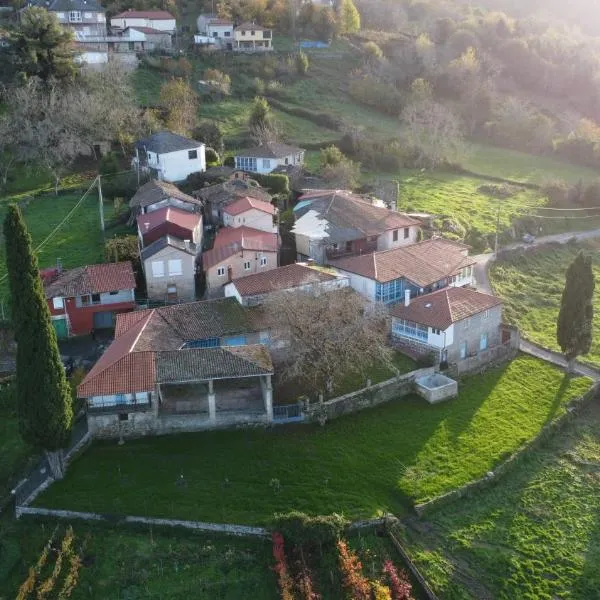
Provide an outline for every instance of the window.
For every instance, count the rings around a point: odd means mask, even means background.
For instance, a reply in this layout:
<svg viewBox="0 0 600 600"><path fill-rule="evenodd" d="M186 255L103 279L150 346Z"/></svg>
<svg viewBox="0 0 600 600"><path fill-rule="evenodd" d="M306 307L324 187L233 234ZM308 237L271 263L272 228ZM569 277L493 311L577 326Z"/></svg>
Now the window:
<svg viewBox="0 0 600 600"><path fill-rule="evenodd" d="M465 359L467 355L467 344L466 342L462 342L460 345L460 357L461 359Z"/></svg>
<svg viewBox="0 0 600 600"><path fill-rule="evenodd" d="M393 233L393 242L399 241L398 240L398 230L394 230Z"/></svg>
<svg viewBox="0 0 600 600"><path fill-rule="evenodd" d="M81 304L84 305L88 305L90 302L90 296L88 295L83 295L85 296L81 296Z"/></svg>
<svg viewBox="0 0 600 600"><path fill-rule="evenodd" d="M260 266L266 266L267 264L267 258L268 257L264 256L260 258Z"/></svg>
<svg viewBox="0 0 600 600"><path fill-rule="evenodd" d="M167 288L167 296L169 300L176 300L177 298L177 287L174 285L168 285Z"/></svg>
<svg viewBox="0 0 600 600"><path fill-rule="evenodd" d="M244 261L244 270L246 271L250 270L251 266L251 265L250 261L246 261L245 263Z"/></svg>
<svg viewBox="0 0 600 600"><path fill-rule="evenodd" d="M217 276L221 277L225 275L225 267L218 267L217 272Z"/></svg>
<svg viewBox="0 0 600 600"><path fill-rule="evenodd" d="M249 157L236 157L236 167L243 170L247 171L256 172L257 170L257 159Z"/></svg>
<svg viewBox="0 0 600 600"><path fill-rule="evenodd" d="M133 51L135 49L134 42L128 42L128 50Z"/></svg>
<svg viewBox="0 0 600 600"><path fill-rule="evenodd" d="M290 158L286 157L284 162L286 166L287 165L289 164L289 159Z"/></svg>
<svg viewBox="0 0 600 600"><path fill-rule="evenodd" d="M489 310L485 310L482 315L483 320L484 319L488 319L490 315L490 311Z"/></svg>
<svg viewBox="0 0 600 600"><path fill-rule="evenodd" d="M189 151L188 152L188 158L191 160L197 159L198 157L197 150L191 150Z"/></svg>
<svg viewBox="0 0 600 600"><path fill-rule="evenodd" d="M94 304L99 304L101 300L100 295L101 294L95 293L94 295L93 293L91 297L93 305Z"/></svg>
<svg viewBox="0 0 600 600"><path fill-rule="evenodd" d="M480 337L480 345L479 347L480 351L486 350L488 346L488 334L486 333L482 333Z"/></svg>
<svg viewBox="0 0 600 600"><path fill-rule="evenodd" d="M72 22L82 22L82 15L80 11L70 11L69 14L69 21Z"/></svg>
<svg viewBox="0 0 600 600"><path fill-rule="evenodd" d="M346 244L346 252L352 252L352 241L347 241Z"/></svg>
<svg viewBox="0 0 600 600"><path fill-rule="evenodd" d="M265 168L270 168L270 160L268 159L263 159L262 162L262 167Z"/></svg>
<svg viewBox="0 0 600 600"><path fill-rule="evenodd" d="M255 31L253 29L251 32L251 36L254 36L255 35Z"/></svg>
<svg viewBox="0 0 600 600"><path fill-rule="evenodd" d="M119 417L118 415L119 421L127 421L129 417L128 413L119 413Z"/></svg>
<svg viewBox="0 0 600 600"><path fill-rule="evenodd" d="M213 32L213 37L216 38L218 37L218 32Z"/></svg>
<svg viewBox="0 0 600 600"><path fill-rule="evenodd" d="M119 291L113 291L109 292L109 295L114 296L114 295L118 295L119 293Z"/></svg>
<svg viewBox="0 0 600 600"><path fill-rule="evenodd" d="M245 36L246 35L246 31L244 30L242 30L241 33L242 36Z"/></svg>
<svg viewBox="0 0 600 600"><path fill-rule="evenodd" d="M435 335L441 335L441 331L440 329L432 328L432 334Z"/></svg>
<svg viewBox="0 0 600 600"><path fill-rule="evenodd" d="M468 329L470 325L470 319L468 318L464 320L464 329Z"/></svg>
<svg viewBox="0 0 600 600"><path fill-rule="evenodd" d="M153 261L152 264L152 276L155 278L160 278L164 276L164 262L162 261Z"/></svg>
<svg viewBox="0 0 600 600"><path fill-rule="evenodd" d="M410 232L410 228L409 227L405 227L404 230L404 239L408 239L409 237Z"/></svg>
<svg viewBox="0 0 600 600"><path fill-rule="evenodd" d="M402 279L397 279L384 284L378 283L376 285L375 296L375 300L387 304L404 299L404 283Z"/></svg>
<svg viewBox="0 0 600 600"><path fill-rule="evenodd" d="M169 276L173 276L182 275L182 263L181 259L175 259L173 260L169 260L168 262L168 266Z"/></svg>
<svg viewBox="0 0 600 600"><path fill-rule="evenodd" d="M231 33L229 31L225 31L224 33L224 37L230 37Z"/></svg>
<svg viewBox="0 0 600 600"><path fill-rule="evenodd" d="M59 12L57 13L56 14L58 19L60 20L64 20L65 18L65 13Z"/></svg>
<svg viewBox="0 0 600 600"><path fill-rule="evenodd" d="M64 302L62 297L57 297L53 298L53 308L56 310L63 309L64 307Z"/></svg>

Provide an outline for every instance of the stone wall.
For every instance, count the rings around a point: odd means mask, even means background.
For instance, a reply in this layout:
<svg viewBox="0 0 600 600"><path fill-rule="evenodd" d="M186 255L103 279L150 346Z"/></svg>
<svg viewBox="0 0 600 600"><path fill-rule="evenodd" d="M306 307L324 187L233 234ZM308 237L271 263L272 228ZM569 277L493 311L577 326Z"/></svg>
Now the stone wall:
<svg viewBox="0 0 600 600"><path fill-rule="evenodd" d="M432 366L414 371L348 394L320 403L307 404L304 413L307 421L319 421L333 419L351 413L368 408L405 396L414 392L414 382L417 378L431 375L436 371Z"/></svg>

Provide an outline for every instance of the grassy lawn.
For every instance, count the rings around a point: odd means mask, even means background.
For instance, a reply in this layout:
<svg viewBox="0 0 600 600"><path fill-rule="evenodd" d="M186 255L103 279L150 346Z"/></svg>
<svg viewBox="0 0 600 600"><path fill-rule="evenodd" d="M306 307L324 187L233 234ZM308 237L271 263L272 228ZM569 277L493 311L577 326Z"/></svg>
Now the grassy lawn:
<svg viewBox="0 0 600 600"><path fill-rule="evenodd" d="M600 597L600 408L597 401L587 409L558 436L554 437L546 447L535 452L495 486L483 492L461 500L434 513L416 528L406 530L412 554L441 598L452 600L467 598L491 598L532 600L566 598L573 600L592 600Z"/></svg>
<svg viewBox="0 0 600 600"><path fill-rule="evenodd" d="M546 199L536 192L528 190L515 190L516 194L505 200L499 200L480 191L480 187L485 184L486 180L449 173L421 173L415 171L407 173L400 173L400 192L399 209L404 210L429 212L437 215L450 217L468 229L476 229L483 233L495 232L498 202L502 203L500 214L500 222L501 230L509 227L515 217L530 213L535 207L546 203Z"/></svg>
<svg viewBox="0 0 600 600"><path fill-rule="evenodd" d="M512 150L480 144L473 144L467 157L463 162L464 167L479 174L500 177L516 181L539 184L558 179L562 179L569 183L575 183L581 179L585 182L592 180L600 176L600 171L585 167L574 165L548 157L536 156Z"/></svg>
<svg viewBox="0 0 600 600"><path fill-rule="evenodd" d="M47 267L56 264L56 260L60 258L64 267L69 268L82 265L103 262L103 241L99 223L98 199L95 190L88 196L65 224L38 253L40 267ZM57 196L49 194L22 201L21 207L35 247L41 243L66 216L77 203L84 191L62 192ZM113 215L113 209L110 203L105 203L105 216L107 227L105 234L107 238L122 232L122 227L108 227L110 220ZM6 274L4 251L4 245L0 243L0 278ZM0 295L5 298L8 291L6 279L0 283ZM0 202L0 220L3 220L8 202Z"/></svg>
<svg viewBox="0 0 600 600"><path fill-rule="evenodd" d="M315 514L342 512L351 518L374 516L382 511L403 512L410 499L422 501L482 475L540 430L543 424L564 412L564 404L590 387L586 378L569 379L557 368L523 355L511 363L461 382L459 399L443 405L431 406L414 396L334 421L324 427L303 425L249 430L209 432L130 441L121 447L114 442L96 443L72 465L66 478L38 497L39 506L116 513L142 514L235 523L266 523L273 513L296 509ZM182 475L186 485L178 483Z"/></svg>
<svg viewBox="0 0 600 600"><path fill-rule="evenodd" d="M556 339L556 325L562 293L564 288L566 269L581 248L586 249L593 256L594 270L597 283L595 294L595 305L600 301L600 243L591 241L578 244L554 245L512 254L510 258L493 263L490 272L491 281L495 291L504 301L505 317L508 321L519 326L524 337L549 348L560 351ZM596 318L594 324L594 332L591 353L581 359L600 365L600 319Z"/></svg>
<svg viewBox="0 0 600 600"><path fill-rule="evenodd" d="M268 600L278 598L276 577L271 568L273 561L270 540L231 537L151 528L113 528L106 525L94 525L77 522L73 524L76 550L85 545L79 581L70 599L121 600L132 599L180 600L184 598L204 598L233 600L256 598ZM14 598L21 584L27 576L27 569L36 563L44 545L58 526L54 523L25 520L0 524L1 539L0 550L7 550L4 563L0 558L0 598ZM53 552L41 574L42 579L49 577L56 562L56 556ZM60 590L70 564L65 560L54 591ZM59 544L65 532L65 523L59 523L57 534ZM50 598L59 597L50 593Z"/></svg>

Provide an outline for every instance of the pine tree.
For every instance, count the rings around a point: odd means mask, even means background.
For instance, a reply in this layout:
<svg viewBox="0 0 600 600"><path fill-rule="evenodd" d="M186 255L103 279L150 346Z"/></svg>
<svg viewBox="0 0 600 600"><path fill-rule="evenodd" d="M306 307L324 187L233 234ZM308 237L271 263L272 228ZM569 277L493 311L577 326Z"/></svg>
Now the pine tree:
<svg viewBox="0 0 600 600"><path fill-rule="evenodd" d="M567 270L565 287L563 292L557 324L557 341L569 364L569 371L571 371L576 357L589 352L592 340L593 304L593 296L595 285L591 258L580 251Z"/></svg>
<svg viewBox="0 0 600 600"><path fill-rule="evenodd" d="M341 33L355 33L359 31L361 25L360 18L360 14L352 0L341 0L338 6L339 20Z"/></svg>
<svg viewBox="0 0 600 600"><path fill-rule="evenodd" d="M45 451L54 476L58 478L63 475L62 450L68 445L73 416L70 389L61 360L55 331L51 322L49 309L45 298L37 261L32 249L31 239L19 209L16 205L10 205L4 223L7 265L17 344L17 394L20 434L25 441Z"/></svg>

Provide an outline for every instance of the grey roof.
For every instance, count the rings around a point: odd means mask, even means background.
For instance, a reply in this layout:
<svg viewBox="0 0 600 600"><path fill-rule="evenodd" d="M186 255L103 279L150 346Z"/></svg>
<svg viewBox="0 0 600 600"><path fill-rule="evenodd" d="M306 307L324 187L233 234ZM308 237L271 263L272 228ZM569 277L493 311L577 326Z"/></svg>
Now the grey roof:
<svg viewBox="0 0 600 600"><path fill-rule="evenodd" d="M268 158L282 158L291 154L294 154L305 151L301 148L280 143L268 143L256 147L238 152L235 156L245 157Z"/></svg>
<svg viewBox="0 0 600 600"><path fill-rule="evenodd" d="M41 6L47 5L49 11L56 12L83 11L92 12L98 12L105 13L105 9L100 4L94 0L54 0L47 3L41 2L36 5Z"/></svg>
<svg viewBox="0 0 600 600"><path fill-rule="evenodd" d="M136 147L161 154L177 151L197 148L204 145L203 143L168 131L161 131L137 142Z"/></svg>
<svg viewBox="0 0 600 600"><path fill-rule="evenodd" d="M266 190L260 187L251 185L246 181L239 179L233 179L225 182L205 187L195 192L202 200L209 202L214 206L232 201L242 197L247 196L270 202L272 197Z"/></svg>
<svg viewBox="0 0 600 600"><path fill-rule="evenodd" d="M180 190L174 185L165 181L153 180L141 186L131 200L129 204L131 208L136 207L145 207L170 198L174 198L187 203L201 206L202 202L195 198L186 194Z"/></svg>
<svg viewBox="0 0 600 600"><path fill-rule="evenodd" d="M191 242L186 245L185 241L170 235L162 237L145 247L141 251L141 257L143 261L159 252L161 250L167 247L171 247L180 250L185 253L195 256L197 253L197 249L195 244Z"/></svg>
<svg viewBox="0 0 600 600"><path fill-rule="evenodd" d="M156 357L157 383L169 383L241 377L249 377L273 374L273 367L268 350L263 345L252 345L248 346L226 347L157 352Z"/></svg>

